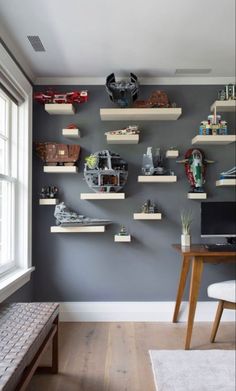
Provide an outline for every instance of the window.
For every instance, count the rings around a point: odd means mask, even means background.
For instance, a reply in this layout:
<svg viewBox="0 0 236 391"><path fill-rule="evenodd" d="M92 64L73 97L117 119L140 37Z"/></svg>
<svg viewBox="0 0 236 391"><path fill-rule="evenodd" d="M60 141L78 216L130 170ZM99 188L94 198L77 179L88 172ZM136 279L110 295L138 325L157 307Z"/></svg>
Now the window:
<svg viewBox="0 0 236 391"><path fill-rule="evenodd" d="M14 292L30 280L30 274L35 269L31 267L31 174L32 165L31 161L32 141L32 87L21 71L0 42L0 302L4 300Z"/></svg>
<svg viewBox="0 0 236 391"><path fill-rule="evenodd" d="M17 182L17 139L18 107L0 88L0 274L1 274L14 267L16 258L15 255L15 237L16 215L15 198Z"/></svg>

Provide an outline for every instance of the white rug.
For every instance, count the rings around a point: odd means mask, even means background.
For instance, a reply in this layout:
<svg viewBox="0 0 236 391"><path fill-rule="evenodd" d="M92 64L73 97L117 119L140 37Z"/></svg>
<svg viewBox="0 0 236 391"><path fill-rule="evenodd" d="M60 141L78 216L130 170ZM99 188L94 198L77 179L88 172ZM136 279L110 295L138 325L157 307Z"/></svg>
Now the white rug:
<svg viewBox="0 0 236 391"><path fill-rule="evenodd" d="M153 370L156 388L157 391L235 391L236 387L235 386L235 351L231 350L195 350L191 351L177 350L156 350L154 351L149 351Z"/></svg>

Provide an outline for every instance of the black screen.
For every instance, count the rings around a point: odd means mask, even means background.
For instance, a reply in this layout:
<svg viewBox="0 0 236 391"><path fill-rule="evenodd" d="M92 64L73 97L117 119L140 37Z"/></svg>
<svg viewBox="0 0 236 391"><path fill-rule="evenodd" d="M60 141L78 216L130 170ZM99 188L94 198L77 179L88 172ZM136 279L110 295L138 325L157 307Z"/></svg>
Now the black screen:
<svg viewBox="0 0 236 391"><path fill-rule="evenodd" d="M201 202L201 235L205 235L216 236L221 235L227 237L236 236L236 202Z"/></svg>

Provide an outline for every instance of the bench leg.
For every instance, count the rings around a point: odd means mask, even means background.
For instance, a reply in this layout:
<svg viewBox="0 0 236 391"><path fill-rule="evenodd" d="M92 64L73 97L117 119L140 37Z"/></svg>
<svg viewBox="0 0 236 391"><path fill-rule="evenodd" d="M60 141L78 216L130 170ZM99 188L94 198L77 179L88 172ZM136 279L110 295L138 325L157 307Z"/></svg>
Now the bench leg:
<svg viewBox="0 0 236 391"><path fill-rule="evenodd" d="M58 315L54 322L57 328L57 330L53 338L52 343L52 373L57 374L58 372Z"/></svg>
<svg viewBox="0 0 236 391"><path fill-rule="evenodd" d="M52 365L50 366L38 366L37 370L36 371L37 373L48 374L57 374L58 372L58 348L58 329L59 317L57 316L54 321L53 323L55 331L53 336L51 340L52 340Z"/></svg>

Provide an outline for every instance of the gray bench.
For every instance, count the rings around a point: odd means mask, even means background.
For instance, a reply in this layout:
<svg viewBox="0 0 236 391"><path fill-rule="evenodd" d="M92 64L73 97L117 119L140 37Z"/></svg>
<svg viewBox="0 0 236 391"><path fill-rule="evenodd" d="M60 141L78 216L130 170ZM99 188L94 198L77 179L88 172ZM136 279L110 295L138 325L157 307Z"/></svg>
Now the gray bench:
<svg viewBox="0 0 236 391"><path fill-rule="evenodd" d="M13 303L15 304L0 305L0 391L14 391L19 390L24 391L37 368L42 372L58 373L58 323L59 305L55 303ZM39 362L42 355L52 340L52 366L38 368Z"/></svg>

